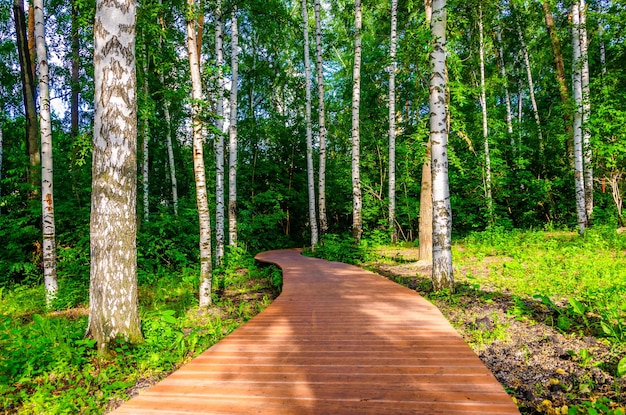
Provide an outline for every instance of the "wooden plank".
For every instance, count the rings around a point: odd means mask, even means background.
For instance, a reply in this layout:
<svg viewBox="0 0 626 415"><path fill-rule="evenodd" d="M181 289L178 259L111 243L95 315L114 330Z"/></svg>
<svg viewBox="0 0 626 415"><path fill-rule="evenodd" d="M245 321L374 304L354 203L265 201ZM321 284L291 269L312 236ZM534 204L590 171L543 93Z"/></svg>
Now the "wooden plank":
<svg viewBox="0 0 626 415"><path fill-rule="evenodd" d="M414 292L367 271L344 264L303 257L295 249L262 253L257 260L278 264L283 270L283 293L270 307L169 377L145 391L116 410L115 414L393 414L520 414L516 407L495 378L434 306Z"/></svg>

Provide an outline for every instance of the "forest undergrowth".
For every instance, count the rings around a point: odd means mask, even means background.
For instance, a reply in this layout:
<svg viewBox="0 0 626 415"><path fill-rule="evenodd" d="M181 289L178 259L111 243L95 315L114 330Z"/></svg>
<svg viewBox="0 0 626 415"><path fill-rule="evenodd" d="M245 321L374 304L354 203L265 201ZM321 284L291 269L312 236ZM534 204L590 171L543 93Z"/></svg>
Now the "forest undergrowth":
<svg viewBox="0 0 626 415"><path fill-rule="evenodd" d="M416 290L439 308L498 379L524 414L626 414L626 273L626 235L616 233L614 229L589 229L583 238L572 232L515 231L495 230L471 235L453 242L456 292L433 293L430 279L431 265L418 261L419 253L415 246L372 246L371 242L358 247L347 248L340 239L331 240L318 253L331 259L336 255L354 254L352 262L373 270L399 283Z"/></svg>
<svg viewBox="0 0 626 415"><path fill-rule="evenodd" d="M267 307L279 292L282 283L280 270L273 266L258 268L250 254L238 251L230 257L230 265L215 272L213 305L206 309L199 309L197 297L198 271L192 267L183 268L181 272L140 272L139 299L144 343L134 346L122 342L112 347L112 355L107 358L99 357L93 340L85 339L88 310L87 289L78 282L74 285L64 284L54 310L44 310L45 295L43 287L18 286L0 289L0 414L47 414L104 413L116 407L131 396L160 380L227 335L240 325Z"/></svg>

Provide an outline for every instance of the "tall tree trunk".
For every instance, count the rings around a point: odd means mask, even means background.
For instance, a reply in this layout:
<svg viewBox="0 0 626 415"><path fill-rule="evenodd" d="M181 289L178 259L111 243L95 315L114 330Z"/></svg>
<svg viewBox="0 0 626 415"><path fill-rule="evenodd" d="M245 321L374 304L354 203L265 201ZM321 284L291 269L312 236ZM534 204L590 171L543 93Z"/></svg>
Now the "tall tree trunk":
<svg viewBox="0 0 626 415"><path fill-rule="evenodd" d="M173 205L175 216L178 216L178 192L176 174L175 163L172 139L171 126L171 116L169 110L170 103L166 93L165 92L163 106L164 116L166 123L166 143L168 158L168 162ZM164 68L158 69L159 75L159 80L162 88L166 89L164 74ZM162 45L162 36L159 39L159 49ZM162 0L159 0L159 5L162 6Z"/></svg>
<svg viewBox="0 0 626 415"><path fill-rule="evenodd" d="M43 0L34 0L34 11L37 58L39 75L40 121L42 166L41 180L42 212L42 252L44 279L44 283L46 291L46 304L50 307L58 291L56 265L55 220L53 197L53 159L52 130L49 91L49 71L45 33L45 16Z"/></svg>
<svg viewBox="0 0 626 415"><path fill-rule="evenodd" d="M211 254L211 239L210 216L206 184L206 178L203 151L202 98L202 89L200 71L200 58L198 50L197 34L195 28L195 19L189 18L187 22L187 41L192 87L192 106L191 119L193 150L193 160L196 191L196 199L199 219L200 279L199 302L200 307L205 307L211 304L212 261ZM187 5L191 11L195 5L195 0L187 0Z"/></svg>
<svg viewBox="0 0 626 415"><path fill-rule="evenodd" d="M237 130L237 114L238 110L237 103L238 81L238 34L237 7L235 6L232 12L231 29L231 79L230 102L229 142L229 196L228 205L229 227L229 245L233 246L237 246L237 188L236 184L237 172L237 149L238 145Z"/></svg>
<svg viewBox="0 0 626 415"><path fill-rule="evenodd" d="M525 42L524 37L519 21L516 21L517 31L521 46L524 59L529 87L529 93L533 110L535 121L537 125L539 148L539 157L540 161L543 160L544 147L544 143L541 122L540 116L534 92L534 85L531 68L529 55L527 46Z"/></svg>
<svg viewBox="0 0 626 415"><path fill-rule="evenodd" d="M581 70L582 106L582 120L583 154L584 183L585 193L585 207L588 224L592 220L593 206L593 174L591 136L591 130L589 125L590 109L590 79L589 68L588 45L586 23L587 7L584 0L579 0L580 42L580 49L582 65Z"/></svg>
<svg viewBox="0 0 626 415"><path fill-rule="evenodd" d="M26 127L26 148L29 159L28 181L34 189L38 184L37 175L37 171L40 165L39 135L35 99L35 91L34 68L29 50L29 42L27 34L27 29L24 11L24 4L23 0L14 0L13 12L14 12L20 70L24 100Z"/></svg>
<svg viewBox="0 0 626 415"><path fill-rule="evenodd" d="M432 217L433 213L432 196L432 180L431 165L430 161L431 157L431 143L429 139L425 156L425 160L422 166L420 201L419 234L419 257L420 261L426 261L431 262L433 257L432 255L433 245L433 224Z"/></svg>
<svg viewBox="0 0 626 415"><path fill-rule="evenodd" d="M144 53L143 73L144 79L142 90L144 98L142 116L142 152L143 154L142 169L143 201L143 218L145 222L149 222L149 116L148 105L149 95L148 72L149 67L148 62L148 57L147 46L145 46ZM147 38L143 40L147 43Z"/></svg>
<svg viewBox="0 0 626 415"><path fill-rule="evenodd" d="M566 122L566 128L570 129L569 125L571 121L569 113L570 107L570 99L564 67L564 61L552 14L548 0L543 0L542 5L546 25L551 42L555 60L556 74L561 99L564 109L564 118Z"/></svg>
<svg viewBox="0 0 626 415"><path fill-rule="evenodd" d="M580 25L579 4L577 1L572 4L571 16L572 14L572 48L573 52L572 75L572 85L575 107L573 123L574 169L576 203L579 232L582 236L587 225L587 219L585 205L585 190L583 168L583 133L582 129L583 113L583 101L582 78L581 74L582 62L580 38Z"/></svg>
<svg viewBox="0 0 626 415"><path fill-rule="evenodd" d="M485 161L485 197L489 223L493 224L493 209L492 188L491 169L490 152L488 134L487 105L486 100L485 74L484 51L484 32L483 25L482 2L479 2L479 20L478 24L479 28L479 49L480 71L480 100L482 112L482 125L484 145Z"/></svg>
<svg viewBox="0 0 626 415"><path fill-rule="evenodd" d="M73 139L77 138L79 131L79 105L80 83L79 73L80 67L80 56L79 58L80 48L78 14L76 0L72 0L71 9L71 95L70 102L71 136Z"/></svg>
<svg viewBox="0 0 626 415"><path fill-rule="evenodd" d="M318 243L318 233L316 209L315 184L314 175L312 143L311 103L312 100L311 95L311 70L309 46L309 29L308 6L306 0L301 0L302 9L303 25L304 47L305 79L305 92L306 96L305 111L307 162L308 195L309 197L309 220L311 232L311 246L313 250Z"/></svg>
<svg viewBox="0 0 626 415"><path fill-rule="evenodd" d="M223 69L224 61L223 38L223 23L222 4L221 0L217 0L215 8L215 16L216 20L215 33L215 51L217 71L217 100L216 104L217 110L217 123L216 127L218 132L215 139L216 177L216 255L216 263L219 267L223 262L225 247L225 219L224 196L224 99L224 82Z"/></svg>
<svg viewBox="0 0 626 415"><path fill-rule="evenodd" d="M322 36L320 0L314 0L315 17L316 27L316 62L317 76L318 98L318 113L319 135L319 162L318 185L318 204L320 231L323 236L328 231L328 222L326 210L326 193L325 189L326 163L326 145L327 133L325 121L325 93L323 71Z"/></svg>
<svg viewBox="0 0 626 415"><path fill-rule="evenodd" d="M431 156L431 142L429 133L427 144L427 149L422 167L420 195L420 205L418 230L419 246L419 255L420 261L432 262L432 252L433 248L432 243L433 229L432 212L433 214L432 196L433 198L432 189ZM432 0L424 0L426 23L430 29L432 18ZM447 97L448 92L444 93ZM406 192L406 184L405 186L405 194Z"/></svg>
<svg viewBox="0 0 626 415"><path fill-rule="evenodd" d="M2 214L2 179L3 157L3 149L4 151L3 142L3 128L4 120L3 116L2 109L0 109L0 214Z"/></svg>
<svg viewBox="0 0 626 415"><path fill-rule="evenodd" d="M513 134L513 121L511 101L508 80L504 58L504 49L502 39L501 29L499 26L496 30L497 41L501 50L496 49L496 53L498 56L500 71L504 85L506 113L507 132L509 135L513 158L516 156L516 145L515 138Z"/></svg>
<svg viewBox="0 0 626 415"><path fill-rule="evenodd" d="M362 37L362 7L361 0L355 0L355 26L354 49L353 83L352 104L352 182L353 204L353 237L357 242L360 241L362 233L362 199L360 175L360 122L359 118L360 94L361 45Z"/></svg>
<svg viewBox="0 0 626 415"><path fill-rule="evenodd" d="M95 106L93 144L92 189L90 237L91 245L90 313L87 334L96 340L101 354L107 354L110 342L117 337L133 343L142 342L137 296L136 208L137 186L137 112L135 50L136 3L131 0L123 0L113 3L103 0L97 0L94 28L94 60Z"/></svg>
<svg viewBox="0 0 626 415"><path fill-rule="evenodd" d="M169 108L170 102L166 97L164 100L164 116L166 123L166 142L168 158L168 162L173 206L175 216L178 216L178 195L176 173L175 163L172 139L171 126L171 118ZM161 85L164 85L164 77L162 71L159 73Z"/></svg>
<svg viewBox="0 0 626 415"><path fill-rule="evenodd" d="M390 46L390 59L391 63L389 69L389 166L389 172L388 195L389 200L388 213L388 220L392 243L398 242L398 232L396 224L396 173L395 169L396 161L396 119L395 96L395 78L397 67L396 57L397 41L397 0L391 0L391 23Z"/></svg>
<svg viewBox="0 0 626 415"><path fill-rule="evenodd" d="M433 47L430 57L431 67L430 90L430 125L431 155L433 219L433 260L432 273L433 289L437 291L447 288L453 291L454 287L451 248L451 233L452 221L448 175L448 163L447 148L448 136L446 100L446 0L433 0L433 5L431 27Z"/></svg>

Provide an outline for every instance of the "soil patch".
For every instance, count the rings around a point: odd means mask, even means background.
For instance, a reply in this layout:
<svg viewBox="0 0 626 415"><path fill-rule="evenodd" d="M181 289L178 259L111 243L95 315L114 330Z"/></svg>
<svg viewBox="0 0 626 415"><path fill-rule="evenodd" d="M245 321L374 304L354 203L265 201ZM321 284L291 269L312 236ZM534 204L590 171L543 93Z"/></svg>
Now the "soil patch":
<svg viewBox="0 0 626 415"><path fill-rule="evenodd" d="M571 413L626 413L626 379L614 377L620 353L606 341L581 333L567 333L557 330L553 325L559 315L539 301L519 299L508 294L469 284L457 283L458 291L454 296L433 294L430 279L432 268L427 264L416 262L396 265L378 264L371 266L373 270L386 277L418 291L437 306L496 377L516 402L523 414L565 414L576 405L582 412ZM458 270L463 275L478 277L491 271L483 259L480 267L478 262ZM511 259L503 257L488 258L487 264L496 265Z"/></svg>

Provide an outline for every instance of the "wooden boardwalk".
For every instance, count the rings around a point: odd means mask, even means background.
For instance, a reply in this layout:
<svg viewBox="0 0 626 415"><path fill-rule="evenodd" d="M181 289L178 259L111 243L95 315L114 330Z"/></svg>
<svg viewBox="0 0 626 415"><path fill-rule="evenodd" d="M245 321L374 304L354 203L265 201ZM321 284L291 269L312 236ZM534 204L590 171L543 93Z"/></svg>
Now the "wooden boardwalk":
<svg viewBox="0 0 626 415"><path fill-rule="evenodd" d="M116 410L115 414L347 414L518 414L518 409L494 377L436 308L414 292L374 274L349 265L304 257L296 249L260 253L256 260L277 264L283 269L283 293L264 311L182 368Z"/></svg>

